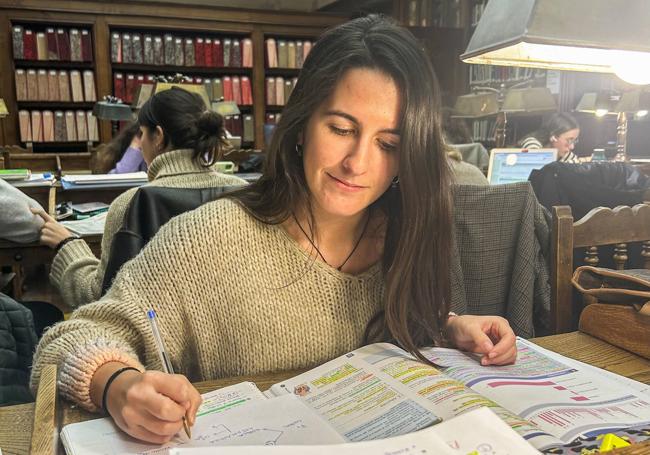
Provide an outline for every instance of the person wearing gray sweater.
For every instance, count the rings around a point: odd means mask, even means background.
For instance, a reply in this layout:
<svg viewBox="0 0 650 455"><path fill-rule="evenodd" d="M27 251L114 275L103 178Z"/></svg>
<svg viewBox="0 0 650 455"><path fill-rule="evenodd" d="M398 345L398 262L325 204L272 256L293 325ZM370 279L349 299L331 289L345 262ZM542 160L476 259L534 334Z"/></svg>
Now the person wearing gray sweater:
<svg viewBox="0 0 650 455"><path fill-rule="evenodd" d="M148 167L149 185L182 188L203 188L246 184L244 180L232 175L218 173L213 166L224 143L223 119L217 113L206 111L201 97L181 89L175 88L156 94L142 112L161 119L155 143L144 141L144 154ZM122 194L113 201L107 214L101 249L101 258L97 259L86 242L72 236L68 230L43 211L38 212L45 222L41 235L42 242L58 251L51 267L50 280L60 292L66 305L75 308L99 299L114 237L122 226L124 215L137 188L133 188Z"/></svg>
<svg viewBox="0 0 650 455"><path fill-rule="evenodd" d="M418 348L427 345L447 345L477 353L481 365L511 364L516 358L515 336L505 318L450 314L450 271L453 225L449 167L437 117L438 91L433 70L418 41L408 31L377 15L353 20L324 33L309 54L269 146L265 171L258 181L168 221L137 257L123 266L104 298L76 310L70 320L49 329L36 351L31 384L36 389L44 364L59 366L58 386L63 396L91 411L106 410L121 429L137 439L158 443L170 440L183 426L184 418L192 426L201 397L190 381L312 367L369 342L392 339L426 363ZM175 375L160 373L159 354L144 310L154 308ZM143 145L155 137L156 128L144 128Z"/></svg>

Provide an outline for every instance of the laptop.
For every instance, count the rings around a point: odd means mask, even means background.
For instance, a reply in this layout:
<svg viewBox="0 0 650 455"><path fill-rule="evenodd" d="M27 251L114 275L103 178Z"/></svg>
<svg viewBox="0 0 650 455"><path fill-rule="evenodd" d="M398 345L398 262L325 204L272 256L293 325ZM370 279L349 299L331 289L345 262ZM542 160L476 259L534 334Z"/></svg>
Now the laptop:
<svg viewBox="0 0 650 455"><path fill-rule="evenodd" d="M513 148L511 149L492 149L490 153L490 158L488 168L488 180L491 185L503 184L527 181L532 171L536 169L540 169L545 165L556 161L557 157L557 149L527 149Z"/></svg>

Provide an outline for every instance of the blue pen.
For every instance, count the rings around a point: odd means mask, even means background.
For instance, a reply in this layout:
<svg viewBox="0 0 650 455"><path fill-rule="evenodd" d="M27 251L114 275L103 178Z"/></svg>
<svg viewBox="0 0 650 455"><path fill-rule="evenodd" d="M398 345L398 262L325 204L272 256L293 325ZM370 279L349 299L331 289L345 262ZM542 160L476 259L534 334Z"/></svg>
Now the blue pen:
<svg viewBox="0 0 650 455"><path fill-rule="evenodd" d="M174 374L174 371L171 362L164 346L156 320L156 315L155 310L151 309L147 311L147 316L150 323L153 335L160 357L164 372L170 374ZM188 438L191 438L191 432L185 416L183 416L183 426Z"/></svg>

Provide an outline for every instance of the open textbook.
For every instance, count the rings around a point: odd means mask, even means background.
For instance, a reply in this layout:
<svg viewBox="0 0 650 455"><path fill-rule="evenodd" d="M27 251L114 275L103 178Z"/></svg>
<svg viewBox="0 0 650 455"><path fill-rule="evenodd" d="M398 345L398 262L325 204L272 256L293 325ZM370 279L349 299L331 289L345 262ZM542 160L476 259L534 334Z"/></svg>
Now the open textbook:
<svg viewBox="0 0 650 455"><path fill-rule="evenodd" d="M251 383L244 383L204 395L205 402L198 414L192 441L185 440L180 436L169 445L160 447L138 443L119 431L108 418L66 426L62 432L62 439L69 454L166 453L173 447L180 449L222 445L312 445L367 441L394 437L417 431L481 408L488 408L529 444L540 451L570 443L579 436L606 432L650 423L650 386L562 357L522 339L517 339L518 357L515 366L481 367L477 356L451 349L432 348L421 351L439 367L423 365L395 345L380 343L363 347L286 381L276 384L263 395ZM496 444L504 439L496 432L491 442ZM456 439L471 438L471 432L466 431ZM512 449L509 453L526 453ZM473 429L479 425L465 426Z"/></svg>

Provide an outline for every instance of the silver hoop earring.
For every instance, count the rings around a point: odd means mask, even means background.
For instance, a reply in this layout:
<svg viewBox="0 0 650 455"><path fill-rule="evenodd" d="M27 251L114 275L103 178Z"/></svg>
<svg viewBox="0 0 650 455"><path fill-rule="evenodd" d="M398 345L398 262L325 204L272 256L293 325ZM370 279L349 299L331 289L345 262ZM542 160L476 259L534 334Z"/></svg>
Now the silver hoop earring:
<svg viewBox="0 0 650 455"><path fill-rule="evenodd" d="M397 188L399 184L399 176L396 176L391 182L391 187L393 188Z"/></svg>
<svg viewBox="0 0 650 455"><path fill-rule="evenodd" d="M295 147L295 149L296 153L299 157L303 155L303 149L302 145L297 143Z"/></svg>

